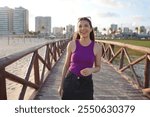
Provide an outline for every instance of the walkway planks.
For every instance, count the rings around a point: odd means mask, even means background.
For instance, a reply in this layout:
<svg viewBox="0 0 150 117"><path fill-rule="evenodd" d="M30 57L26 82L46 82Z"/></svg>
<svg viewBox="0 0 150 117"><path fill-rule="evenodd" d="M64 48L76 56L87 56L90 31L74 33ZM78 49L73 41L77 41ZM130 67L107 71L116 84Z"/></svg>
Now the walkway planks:
<svg viewBox="0 0 150 117"><path fill-rule="evenodd" d="M97 100L145 100L147 99L142 93L140 90L136 89L130 84L118 73L110 66L107 63L103 62L102 63L102 67L100 72L93 74L94 88L94 99ZM59 100L60 98L57 91L58 88L60 83L61 75L62 70L65 58L65 53L56 64L54 68L52 69L51 73L48 77L46 81L38 93L35 98L35 100Z"/></svg>

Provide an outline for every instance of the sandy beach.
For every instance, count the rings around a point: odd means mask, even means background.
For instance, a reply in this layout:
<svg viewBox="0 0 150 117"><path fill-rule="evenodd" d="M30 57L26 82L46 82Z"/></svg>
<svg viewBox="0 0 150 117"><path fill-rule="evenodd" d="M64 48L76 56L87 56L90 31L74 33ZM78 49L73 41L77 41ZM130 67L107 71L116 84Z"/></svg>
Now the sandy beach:
<svg viewBox="0 0 150 117"><path fill-rule="evenodd" d="M50 40L48 40L35 38L28 38L24 39L20 38L9 39L8 41L8 38L0 37L0 58L2 58L9 55L26 49L46 42ZM6 72L7 71L16 75L22 78L24 78L31 59L31 55L29 55L25 57L10 65L6 68ZM7 98L10 100L14 100L18 99L18 97L22 87L23 86L19 84L11 81L10 80L6 80L7 88ZM25 96L25 99L28 99L30 94L33 91L31 88L27 88L29 89L26 91L31 92L26 94L29 94ZM42 56L44 56L44 53L45 48L43 48L40 50L40 54L43 54ZM33 72L32 70L31 77L32 78L33 78ZM34 82L33 79L32 79L29 80Z"/></svg>

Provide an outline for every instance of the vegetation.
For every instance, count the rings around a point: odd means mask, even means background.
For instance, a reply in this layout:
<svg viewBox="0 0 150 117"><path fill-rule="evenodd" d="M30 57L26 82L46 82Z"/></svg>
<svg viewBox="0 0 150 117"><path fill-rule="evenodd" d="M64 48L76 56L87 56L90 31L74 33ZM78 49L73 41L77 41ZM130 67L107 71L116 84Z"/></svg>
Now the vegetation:
<svg viewBox="0 0 150 117"><path fill-rule="evenodd" d="M107 40L110 41L114 41L128 44L140 46L149 47L150 49L150 40L133 40L129 39L131 40L123 39L114 39L108 40L107 38L106 42Z"/></svg>

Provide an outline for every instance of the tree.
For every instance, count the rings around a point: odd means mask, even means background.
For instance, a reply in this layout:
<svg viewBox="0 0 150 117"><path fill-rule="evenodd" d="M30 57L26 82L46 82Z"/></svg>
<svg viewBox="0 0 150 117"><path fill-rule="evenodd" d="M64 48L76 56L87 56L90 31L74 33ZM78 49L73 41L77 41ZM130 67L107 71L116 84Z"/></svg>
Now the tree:
<svg viewBox="0 0 150 117"><path fill-rule="evenodd" d="M118 29L119 33L122 33L122 28L120 26Z"/></svg>
<svg viewBox="0 0 150 117"><path fill-rule="evenodd" d="M138 32L138 27L135 27L135 30L137 34Z"/></svg>
<svg viewBox="0 0 150 117"><path fill-rule="evenodd" d="M94 27L94 29L93 29L95 33L96 37L97 35L98 27Z"/></svg>

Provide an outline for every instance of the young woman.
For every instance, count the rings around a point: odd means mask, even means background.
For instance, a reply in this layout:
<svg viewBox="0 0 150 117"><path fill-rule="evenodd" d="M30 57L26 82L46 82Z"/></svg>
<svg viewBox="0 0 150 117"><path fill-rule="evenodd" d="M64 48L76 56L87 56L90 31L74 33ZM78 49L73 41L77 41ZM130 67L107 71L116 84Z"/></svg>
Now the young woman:
<svg viewBox="0 0 150 117"><path fill-rule="evenodd" d="M89 18L85 17L81 17L83 18L80 18L77 24L77 35L75 39L75 40L70 41L67 47L67 53L65 62L62 73L62 77L61 84L58 90L59 93L63 100L93 100L93 88L92 73L98 72L100 70L101 60L101 49L99 45L100 44L95 43L94 38L94 34L92 24Z"/></svg>

